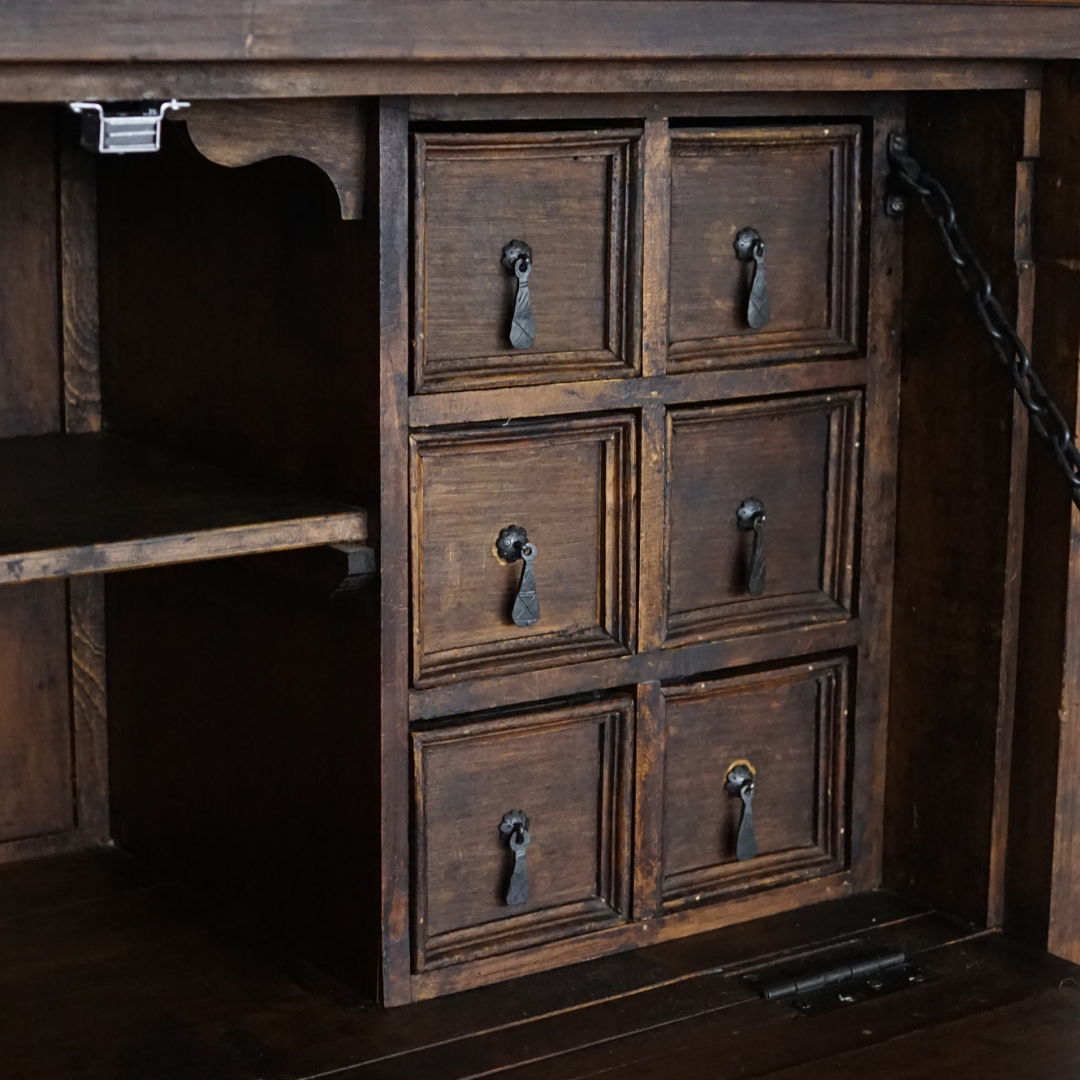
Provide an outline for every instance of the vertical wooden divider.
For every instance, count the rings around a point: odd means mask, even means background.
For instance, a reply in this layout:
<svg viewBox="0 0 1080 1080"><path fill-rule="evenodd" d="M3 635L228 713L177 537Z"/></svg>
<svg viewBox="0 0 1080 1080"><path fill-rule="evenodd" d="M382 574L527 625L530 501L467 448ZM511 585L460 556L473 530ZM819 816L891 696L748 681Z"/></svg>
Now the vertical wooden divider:
<svg viewBox="0 0 1080 1080"><path fill-rule="evenodd" d="M642 143L643 179L642 378L666 375L670 254L671 146L668 118L646 120ZM634 864L632 913L635 919L649 918L660 913L661 900L664 744L664 704L659 681L638 685L636 715ZM639 576L639 651L656 652L663 647L668 430L666 405L661 401L644 401L641 410Z"/></svg>
<svg viewBox="0 0 1080 1080"><path fill-rule="evenodd" d="M95 159L76 144L73 127L61 127L59 154L59 225L61 332L64 402L64 431L73 434L99 432L102 426L98 292L98 246ZM87 844L105 842L109 837L104 576L94 575L69 579L68 594L76 814L77 828Z"/></svg>
<svg viewBox="0 0 1080 1080"><path fill-rule="evenodd" d="M999 670L997 732L986 925L999 928L1005 920L1005 881L1016 700L1017 661L1020 615L1025 503L1029 446L1029 423L1021 400L1014 394L1012 410L1012 448L1005 563L1011 568L1005 579L1001 622L1002 658ZM1023 158L1017 162L1015 206L1015 260L1017 276L1017 330L1030 350L1033 345L1035 289L1035 270L1032 247L1032 225L1036 159L1040 152L1041 91L1025 91Z"/></svg>
<svg viewBox="0 0 1080 1080"><path fill-rule="evenodd" d="M644 189L642 300L642 377L665 375L668 332L668 295L671 173L669 129L667 119L647 120L643 137ZM639 585L639 650L645 653L662 647L663 619L663 574L667 453L666 409L662 401L644 402L641 412Z"/></svg>
<svg viewBox="0 0 1080 1080"><path fill-rule="evenodd" d="M885 776L888 744L889 682L895 544L897 443L899 436L900 310L904 264L901 226L880 214L886 200L888 173L886 146L889 133L903 125L902 101L894 99L882 109L873 129L869 219L876 222L865 270L868 282L867 335L870 365L865 397L865 421L861 430L863 475L879 478L863 490L857 614L868 628L861 647L855 681L857 727L853 741L851 769L852 783L849 847L853 887L858 890L877 886L881 881L884 851Z"/></svg>
<svg viewBox="0 0 1080 1080"><path fill-rule="evenodd" d="M408 104L405 98L382 98L377 110L380 319L380 523L378 536L381 580L381 698L382 912L383 936L381 989L385 1005L398 1005L411 1001L409 881L410 877L409 828L410 790L408 720L409 639L408 414L409 325L409 203Z"/></svg>
<svg viewBox="0 0 1080 1080"><path fill-rule="evenodd" d="M1028 461L1016 697L1004 890L1004 926L1009 933L1075 962L1080 961L1080 837L1071 825L1080 813L1080 518L1050 451L1033 439ZM1080 83L1073 63L1046 66L1041 98L1041 151L1036 174L1032 239L1038 286L1030 329L1035 369L1075 432L1080 416L1078 385L1080 354L1080 159L1075 151L1080 137Z"/></svg>
<svg viewBox="0 0 1080 1080"><path fill-rule="evenodd" d="M662 862L663 793L665 742L664 703L660 682L652 681L637 686L636 715L634 859L632 912L635 919L649 918L660 913L661 904Z"/></svg>

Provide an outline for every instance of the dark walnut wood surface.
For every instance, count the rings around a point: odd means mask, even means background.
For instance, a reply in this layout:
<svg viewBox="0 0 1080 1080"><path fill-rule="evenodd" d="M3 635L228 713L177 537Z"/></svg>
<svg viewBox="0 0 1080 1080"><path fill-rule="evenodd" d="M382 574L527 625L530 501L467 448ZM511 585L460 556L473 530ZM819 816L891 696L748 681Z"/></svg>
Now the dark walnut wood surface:
<svg viewBox="0 0 1080 1080"><path fill-rule="evenodd" d="M212 467L182 462L105 435L43 435L0 441L0 583L28 581L331 543L356 542L366 538L366 512L228 474Z"/></svg>
<svg viewBox="0 0 1080 1080"><path fill-rule="evenodd" d="M366 1004L197 898L173 887L125 856L100 851L7 867L0 875L0 1073L23 1080L217 1080L223 1078L306 1080L331 1072L349 1080L453 1080L504 1073L527 1080L573 1080L600 1075L624 1078L873 1076L938 1080L1075 1076L1080 1057L1075 1036L1080 993L1070 987L1077 968L1026 951L888 893L866 895L779 916L395 1011ZM929 978L897 993L812 1017L759 998L740 976L796 952L810 952L852 937L907 953Z"/></svg>
<svg viewBox="0 0 1080 1080"><path fill-rule="evenodd" d="M1045 3L842 3L790 0L641 3L636 0L505 0L493 4L479 0L306 0L267 0L254 8L243 0L180 2L176 0L95 0L88 2L17 0L0 9L0 61L230 61L348 59L379 60L477 60L774 57L1028 57L1064 58L1080 56L1080 7Z"/></svg>

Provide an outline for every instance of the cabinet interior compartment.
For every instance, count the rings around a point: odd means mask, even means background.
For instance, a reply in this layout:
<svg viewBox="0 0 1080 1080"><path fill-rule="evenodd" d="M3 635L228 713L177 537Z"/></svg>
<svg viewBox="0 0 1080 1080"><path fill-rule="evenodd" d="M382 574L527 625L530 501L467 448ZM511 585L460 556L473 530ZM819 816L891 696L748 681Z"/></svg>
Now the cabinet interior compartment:
<svg viewBox="0 0 1080 1080"><path fill-rule="evenodd" d="M1045 461L956 288L932 228L914 207L888 217L885 139L898 126L955 197L1008 312L1035 333L1038 124L1066 127L1063 83L1028 89L809 96L721 95L574 100L571 115L551 117L537 98L424 101L422 113L374 99L346 115L364 149L349 201L323 167L291 155L230 168L199 153L197 124L168 123L160 153L95 159L78 150L70 119L38 105L0 107L0 295L0 455L27 489L0 491L0 760L18 783L0 789L0 862L114 844L266 932L372 1000L397 1005L542 972L696 934L729 951L741 923L763 954L794 911L837 912L838 926L937 911L1044 946L1051 927L1050 796L1018 808L1053 723L1038 643L1056 616L1038 607L1040 551L1060 581L1068 549L1040 537L1029 507L1050 503ZM512 349L507 335L521 277L499 259L511 240L528 242L536 345ZM514 855L499 821L514 810L529 814L528 896L507 906ZM498 539L513 526L527 527L540 621L515 621L525 562ZM755 854L746 860L739 798L724 786L741 763L754 775ZM766 273L775 323L757 334L748 325L754 273ZM761 233L764 271L732 250L742 226ZM49 505L35 483L79 459ZM375 557L379 573L340 596L343 579ZM764 537L764 578L752 586L755 529Z"/></svg>

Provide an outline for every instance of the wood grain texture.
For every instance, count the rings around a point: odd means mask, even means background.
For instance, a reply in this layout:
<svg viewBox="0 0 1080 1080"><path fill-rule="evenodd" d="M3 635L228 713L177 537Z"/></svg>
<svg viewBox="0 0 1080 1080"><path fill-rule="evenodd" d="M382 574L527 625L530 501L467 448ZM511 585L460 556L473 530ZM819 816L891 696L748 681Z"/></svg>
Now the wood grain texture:
<svg viewBox="0 0 1080 1080"><path fill-rule="evenodd" d="M722 640L578 663L519 672L413 690L409 696L410 718L421 720L559 696L587 693L653 681L683 681L698 673L763 663L785 655L807 655L856 647L863 636L863 628L856 620L803 626L793 629L736 636Z"/></svg>
<svg viewBox="0 0 1080 1080"><path fill-rule="evenodd" d="M667 363L668 322L671 226L671 137L667 116L646 121L642 141L643 236L642 305L642 358L641 375L645 378L664 375Z"/></svg>
<svg viewBox="0 0 1080 1080"><path fill-rule="evenodd" d="M193 899L114 852L46 860L5 869L0 884L4 918L0 930L3 1063L11 1073L41 1080L99 1080L124 1068L147 1080L265 1075L294 1080L349 1067L366 1080L457 1080L493 1069L520 1069L532 1076L575 1075L576 1052L590 1062L617 1054L625 1038L676 1054L681 1046L731 1041L745 1022L755 1034L744 1052L761 1071L861 1046L928 1025L928 1015L949 1019L1033 995L1067 974L1009 952L999 940L948 945L969 935L969 929L887 894L860 897L577 966L572 972L551 972L405 1009L382 1010L356 999L237 924L217 907ZM755 1000L738 976L763 962L851 937L925 956L937 977L905 998L891 997L803 1025L789 1010Z"/></svg>
<svg viewBox="0 0 1080 1080"><path fill-rule="evenodd" d="M0 861L7 862L54 851L70 850L99 839L102 790L93 777L94 755L87 760L86 787L82 788L79 770L86 744L73 727L68 647L67 597L63 582L41 582L0 591L0 624L4 641L0 663L0 751L3 781L0 792ZM4 237L0 266L0 431L7 447L12 437L58 432L63 420L62 352L67 352L67 330L61 343L59 289L68 252L64 222L58 223L57 198L68 223L80 219L73 252L82 258L85 217L80 198L88 189L64 170L58 181L56 119L40 108L6 108L0 110L0 232ZM5 488L14 480L5 472Z"/></svg>
<svg viewBox="0 0 1080 1080"><path fill-rule="evenodd" d="M1080 957L1080 911L1075 898L1080 865L1072 829L1061 825L1077 814L1079 749L1073 729L1077 706L1077 586L1080 581L1076 512L1068 502L1052 458L1033 440L1027 464L1027 497L1014 734L1005 889L1005 927L1023 940L1073 959ZM1033 334L1037 370L1066 417L1076 421L1080 336L1076 225L1080 209L1076 197L1077 108L1080 103L1080 86L1071 68L1052 66L1042 100L1040 154L1033 227L1035 271L1038 276Z"/></svg>
<svg viewBox="0 0 1080 1080"><path fill-rule="evenodd" d="M100 270L104 420L110 431L174 453L359 506L374 507L380 494L377 480L378 430L356 418L375 414L377 399L372 370L357 358L373 348L368 309L360 300L377 284L377 263L366 253L363 222L343 222L333 184L315 164L295 158L279 158L229 170L206 160L193 148L183 125L166 124L160 153L99 158Z"/></svg>
<svg viewBox="0 0 1080 1080"><path fill-rule="evenodd" d="M897 2L843 4L789 0L713 3L685 0L642 5L628 0L502 0L495 19L489 6L477 0L433 4L425 1L361 0L348 4L327 0L299 5L289 0L267 0L254 11L239 0L216 3L206 0L179 8L173 0L142 0L134 5L117 0L96 0L73 9L56 0L43 6L28 0L7 5L0 26L0 60L40 61L387 60L497 60L700 57L830 57L852 55L883 58L941 56L960 58L1017 57L1075 58L1079 15L1072 5Z"/></svg>
<svg viewBox="0 0 1080 1080"><path fill-rule="evenodd" d="M632 786L634 721L632 700L623 697L582 705L533 710L506 717L468 719L461 725L413 733L415 856L414 966L419 972L460 965L502 953L531 949L628 920L630 904ZM520 809L528 816L531 842L527 849L528 899L521 907L507 907L505 896L509 871L509 849L498 828L505 814Z"/></svg>
<svg viewBox="0 0 1080 1080"><path fill-rule="evenodd" d="M418 392L631 375L640 371L640 217L638 132L614 129L574 133L414 134L414 390ZM529 285L536 326L536 344L528 350L512 350L508 334L517 281L501 262L504 247L516 238L530 245L534 253Z"/></svg>
<svg viewBox="0 0 1080 1080"><path fill-rule="evenodd" d="M1040 1077L1046 1080L1069 1080L1080 1067L1080 1048L1075 1035L1080 1018L1080 994L1071 989L1059 989L938 1027L913 1033L875 1047L857 1050L817 1063L769 1074L771 1080L853 1080L871 1075L882 1080L943 1080L960 1075L979 1076L981 1080L1010 1080L1036 1061Z"/></svg>
<svg viewBox="0 0 1080 1080"><path fill-rule="evenodd" d="M330 178L338 194L342 219L359 219L363 203L364 160L366 127L362 108L354 101L339 99L299 99L288 101L230 101L200 102L174 119L186 123L191 140L203 155L217 164L236 167L280 156L298 156L317 164Z"/></svg>
<svg viewBox="0 0 1080 1080"><path fill-rule="evenodd" d="M954 61L922 58L912 59L774 61L758 59L618 61L606 59L602 70L572 61L533 61L521 65L483 59L474 63L387 61L382 62L288 63L259 61L179 63L115 62L78 63L0 62L0 101L134 100L144 95L154 99L277 99L301 96L332 98L406 94L414 95L537 94L607 93L642 94L778 92L869 91L1038 87L1041 67L1032 61ZM758 113L767 116L799 114L799 107L784 101ZM642 106L619 100L609 114L631 116ZM811 108L808 115L833 115L833 110ZM685 100L672 106L677 111L686 107ZM593 119L597 109L581 114ZM699 115L724 115L716 110ZM443 99L441 111L451 108Z"/></svg>
<svg viewBox="0 0 1080 1080"><path fill-rule="evenodd" d="M25 437L0 443L0 469L7 479L0 497L0 509L6 525L0 538L0 583L50 578L329 543L364 541L367 529L365 512L233 477L209 467L190 465L103 435Z"/></svg>
<svg viewBox="0 0 1080 1080"><path fill-rule="evenodd" d="M1003 652L999 675L999 698L991 838L987 911L987 926L1002 927L1005 918L1007 861L1016 706L1016 686L1019 645L1024 535L1026 527L1026 489L1030 436L1028 419L1022 401L1014 395L1012 426L1012 468L1008 486L1013 494L1008 511L1006 565L1012 568L1005 581L1002 615ZM1017 331L1029 351L1033 348L1036 284L1032 233L1034 220L1037 166L1040 149L1041 90L1026 91L1023 130L1023 158L1017 162L1014 253L1017 276Z"/></svg>
<svg viewBox="0 0 1080 1080"><path fill-rule="evenodd" d="M64 391L64 430L70 433L88 433L101 431L102 412L101 401L96 158L77 145L73 126L64 126L60 144L59 185L60 204L59 213L62 332L62 352Z"/></svg>
<svg viewBox="0 0 1080 1080"><path fill-rule="evenodd" d="M208 889L375 998L382 947L380 873L380 779L380 615L377 589L339 605L310 588L229 559L212 564L129 573L109 589L110 780L115 837L150 861ZM317 503L370 506L373 546L380 546L386 518L379 514L379 184L369 171L364 220L343 222L331 181L311 162L285 157L231 170L206 161L194 150L182 125L168 125L161 153L99 164L104 401L109 427L181 457L220 464L293 492L318 492ZM244 497L225 492L232 514Z"/></svg>
<svg viewBox="0 0 1080 1080"><path fill-rule="evenodd" d="M526 413L532 417L625 408L643 401L653 405L725 400L862 386L867 382L868 366L865 359L823 359L807 362L745 367L634 379L621 379L548 386L541 388L518 388L463 392L459 394L417 395L409 399L409 422L412 427L426 427L458 421L502 421Z"/></svg>
<svg viewBox="0 0 1080 1080"><path fill-rule="evenodd" d="M665 911L717 902L727 897L838 871L847 866L846 837L848 833L847 772L849 729L847 662L842 660L776 667L762 673L664 688L662 892ZM748 761L756 771L753 810L759 855L743 863L735 860L735 841L742 805L723 788L729 770L738 761Z"/></svg>
<svg viewBox="0 0 1080 1080"><path fill-rule="evenodd" d="M69 698L65 591L63 582L35 582L5 591L0 602L0 774L5 779L0 788L0 851L4 842L62 833L76 826Z"/></svg>
<svg viewBox="0 0 1080 1080"><path fill-rule="evenodd" d="M887 735L890 712L890 652L894 621L894 582L899 444L903 255L903 223L883 215L890 180L887 159L887 135L903 122L905 101L895 95L885 99L874 118L869 202L871 226L868 258L867 335L868 370L863 431L863 478L857 609L864 628L855 674L855 708L858 727L851 762L852 778L850 847L855 889L881 887L884 836Z"/></svg>
<svg viewBox="0 0 1080 1080"><path fill-rule="evenodd" d="M102 427L98 266L97 174L95 157L78 146L75 124L70 120L59 126L59 231L61 334L64 400L63 427L67 434L97 433ZM70 580L67 584L71 691L71 715L77 830L88 846L109 840L109 810L104 579L98 574Z"/></svg>
<svg viewBox="0 0 1080 1080"><path fill-rule="evenodd" d="M1000 727L1009 710L1002 673L1012 650L1009 601L1020 553L1009 530L1023 493L1011 488L1015 455L1024 445L1014 437L1015 414L1012 392L957 284L933 226L914 207L905 221L904 307L896 582L886 812L886 882L981 923L989 917L994 810L1005 790L996 783ZM912 149L963 209L962 225L975 231L979 255L1006 310L1015 318L1017 298L1016 231L1016 167L1024 151L1023 94L909 97L908 132ZM948 823L950 845L940 844L942 823Z"/></svg>
<svg viewBox="0 0 1080 1080"><path fill-rule="evenodd" d="M600 417L517 422L493 426L426 430L411 436L413 637L413 685L422 686L469 676L499 674L634 652L636 635L637 431L632 415L611 412ZM523 564L502 560L494 548L502 529L515 525L524 527L537 552L534 570L541 611L538 623L517 628L509 618Z"/></svg>
<svg viewBox="0 0 1080 1080"><path fill-rule="evenodd" d="M408 704L410 661L409 447L407 421L409 366L409 145L407 101L391 98L380 100L374 128L377 133L379 390L380 566L380 687L381 943L380 997L387 1006L408 1003L412 998L410 904L410 797Z"/></svg>
<svg viewBox="0 0 1080 1080"><path fill-rule="evenodd" d="M0 109L0 233L6 238L0 264L0 382L0 436L5 438L59 430L61 422L61 346L58 331L58 293L55 140L52 119L47 110L10 107Z"/></svg>
<svg viewBox="0 0 1080 1080"><path fill-rule="evenodd" d="M668 412L668 492L665 645L671 646L771 628L851 617L855 568L854 545L862 400L858 391L753 403L688 407ZM736 514L744 500L756 498L765 506L766 577L762 596L749 597L747 578L753 534L739 528Z"/></svg>
<svg viewBox="0 0 1080 1080"><path fill-rule="evenodd" d="M675 130L672 143L669 358L673 370L692 370L758 361L857 353L862 333L860 290L861 128L856 124L821 126ZM746 315L750 267L738 259L732 246L737 232L754 227L763 239L772 318L764 329L750 330Z"/></svg>
<svg viewBox="0 0 1080 1080"><path fill-rule="evenodd" d="M68 581L68 611L70 642L71 719L77 826L88 846L107 842L109 838L109 807L106 669L105 584L102 575L90 575Z"/></svg>

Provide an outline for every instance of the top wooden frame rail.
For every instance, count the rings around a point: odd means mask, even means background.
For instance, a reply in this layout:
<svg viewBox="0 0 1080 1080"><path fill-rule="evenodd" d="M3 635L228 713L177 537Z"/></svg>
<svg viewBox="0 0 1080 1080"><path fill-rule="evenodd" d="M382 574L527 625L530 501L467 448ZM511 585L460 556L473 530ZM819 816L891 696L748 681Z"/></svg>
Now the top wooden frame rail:
<svg viewBox="0 0 1080 1080"><path fill-rule="evenodd" d="M1031 0L1009 3L794 0L254 0L0 0L0 62L81 63L85 62L344 61L432 61L820 59L1080 59L1080 5Z"/></svg>

